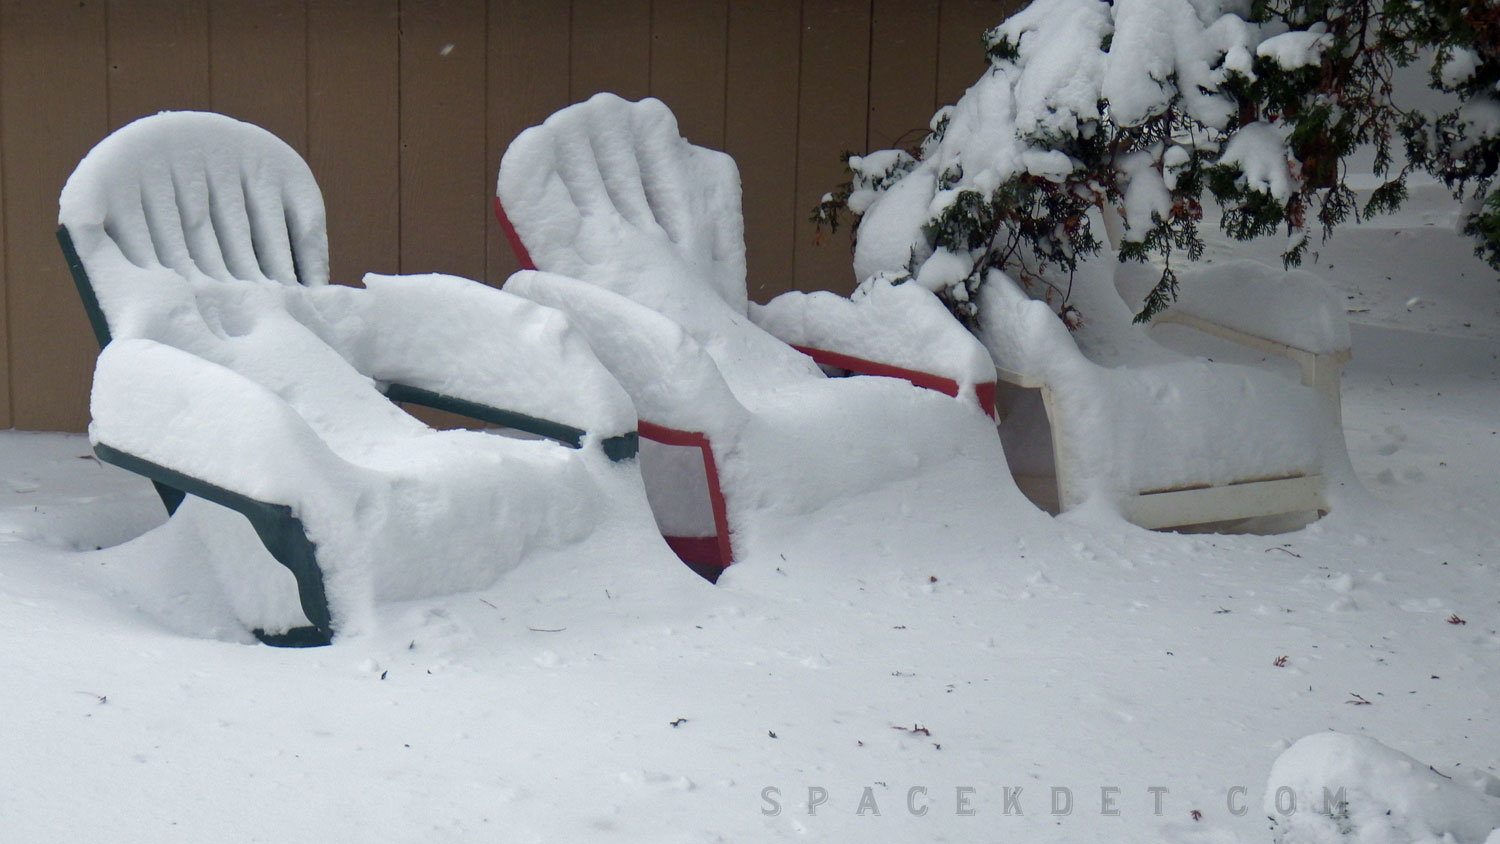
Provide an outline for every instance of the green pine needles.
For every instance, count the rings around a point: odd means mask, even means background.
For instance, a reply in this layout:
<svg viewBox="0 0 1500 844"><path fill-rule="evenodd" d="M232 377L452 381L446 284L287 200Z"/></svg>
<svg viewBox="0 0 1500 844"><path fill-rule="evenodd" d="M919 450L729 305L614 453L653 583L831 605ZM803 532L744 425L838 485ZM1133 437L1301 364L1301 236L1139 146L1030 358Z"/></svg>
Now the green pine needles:
<svg viewBox="0 0 1500 844"><path fill-rule="evenodd" d="M926 219L913 228L905 267L884 267L933 288L959 319L974 324L978 293L990 269L1001 269L1039 292L1071 326L1081 317L1069 302L1070 280L1080 263L1101 253L1100 211L1118 212L1123 225L1116 243L1120 260L1157 261L1163 269L1158 283L1140 305L1136 321L1146 321L1171 305L1177 293L1176 265L1201 257L1205 193L1220 207L1222 230L1240 241L1286 232L1285 264L1299 265L1314 233L1326 239L1340 225L1399 208L1411 173L1427 173L1441 180L1466 207L1464 231L1476 240L1476 252L1500 271L1500 192L1490 193L1500 155L1500 3L1495 0L1224 0L1218 15L1197 2L1199 20L1164 37L1152 22L1188 4L1145 0L1126 6L1095 0L1045 0L1025 9L983 36L991 67L964 99L985 97L983 109L961 103L937 112L927 135L916 148L844 157L850 177L815 209L812 220L833 230L846 216L858 221L905 179L924 179L933 198ZM1421 61L1444 109L1405 107L1393 98L1396 69ZM1370 148L1379 185L1362 201L1346 181L1350 156ZM962 260L943 261L944 273L925 267L941 251ZM1055 60L1057 55L1074 56L1074 67Z"/></svg>

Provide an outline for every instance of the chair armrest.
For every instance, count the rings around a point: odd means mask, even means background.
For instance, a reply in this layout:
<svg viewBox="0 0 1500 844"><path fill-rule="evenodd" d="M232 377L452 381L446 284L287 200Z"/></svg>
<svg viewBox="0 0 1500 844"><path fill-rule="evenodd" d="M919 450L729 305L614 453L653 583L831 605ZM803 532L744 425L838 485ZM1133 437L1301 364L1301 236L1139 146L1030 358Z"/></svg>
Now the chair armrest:
<svg viewBox="0 0 1500 844"><path fill-rule="evenodd" d="M635 414L628 397L561 313L507 293L464 279L442 275L385 276L370 274L363 289L332 286L306 290L306 297L316 312L319 333L362 373L382 383L389 398L440 408L494 424L526 430L579 448L587 431L599 435L608 453L634 442Z"/></svg>
<svg viewBox="0 0 1500 844"><path fill-rule="evenodd" d="M1067 328L1046 303L1031 299L1004 271L991 269L979 293L979 323L975 333L988 352L997 378L1003 382L1026 388L1041 388L1054 381L1059 370L1070 372L1090 365Z"/></svg>
<svg viewBox="0 0 1500 844"><path fill-rule="evenodd" d="M763 306L751 303L749 315L758 326L822 364L861 374L895 377L954 396L971 395L988 414L993 408L994 366L984 346L956 320L930 291L914 283L894 284L880 276L863 283L849 299L825 291L784 293Z"/></svg>
<svg viewBox="0 0 1500 844"><path fill-rule="evenodd" d="M1311 355L1347 355L1351 345L1345 310L1333 290L1321 278L1302 270L1285 271L1250 260L1237 260L1197 268L1180 275L1178 300L1155 319L1166 322L1177 322L1214 333L1228 340L1275 354L1284 354L1282 348ZM1128 301L1139 301L1148 286L1155 283L1156 271L1148 265L1126 265L1116 275L1117 288Z"/></svg>
<svg viewBox="0 0 1500 844"><path fill-rule="evenodd" d="M504 290L542 305L562 311L629 396L641 421L680 431L702 432L717 438L738 429L748 415L705 350L675 322L661 314L613 292L567 276L537 271L521 271L508 278Z"/></svg>
<svg viewBox="0 0 1500 844"><path fill-rule="evenodd" d="M1352 353L1349 347L1338 348L1323 352L1316 352L1270 337L1237 328L1217 321L1210 317L1184 310L1179 313L1175 307L1155 318L1157 322L1179 324L1264 353L1284 357L1297 363L1302 371L1302 384L1314 386L1319 377L1319 371L1332 371L1336 375L1336 370L1351 359Z"/></svg>
<svg viewBox="0 0 1500 844"><path fill-rule="evenodd" d="M1285 271L1249 260L1238 260L1199 269L1181 275L1179 300L1155 318L1156 322L1178 324L1268 354L1287 358L1299 366L1301 382L1316 391L1336 422L1341 419L1340 369L1353 355L1345 310L1330 287L1320 278L1303 270ZM1132 288L1142 288L1144 272L1122 267L1116 283L1128 299Z"/></svg>
<svg viewBox="0 0 1500 844"><path fill-rule="evenodd" d="M293 506L314 498L337 498L334 487L356 482L357 468L338 457L287 403L265 387L229 369L173 347L143 339L118 339L106 346L98 357L91 396L91 441L186 476L261 502Z"/></svg>

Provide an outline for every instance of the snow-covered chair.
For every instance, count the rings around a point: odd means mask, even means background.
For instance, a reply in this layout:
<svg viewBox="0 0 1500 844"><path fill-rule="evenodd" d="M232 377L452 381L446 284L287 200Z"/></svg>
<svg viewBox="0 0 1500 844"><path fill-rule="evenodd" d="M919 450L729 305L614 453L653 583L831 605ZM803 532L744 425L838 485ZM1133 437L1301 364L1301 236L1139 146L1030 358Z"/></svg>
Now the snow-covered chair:
<svg viewBox="0 0 1500 844"><path fill-rule="evenodd" d="M1328 510L1325 469L1342 440L1338 432L1338 368L1349 356L1349 335L1342 308L1321 280L1304 272L1287 272L1244 260L1181 273L1182 298L1172 320L1267 353L1280 353L1302 365L1303 385L1258 367L1196 359L1166 348L1138 324L1117 289L1142 293L1158 276L1149 266L1116 263L1106 256L1083 264L1073 282L1073 301L1084 323L1071 332L1046 303L1032 299L1009 276L993 270L981 292L979 334L993 355L1000 380L1000 432L1017 485L1044 508L1067 511L1096 496L1112 503L1128 520L1149 528L1204 524L1288 513Z"/></svg>
<svg viewBox="0 0 1500 844"><path fill-rule="evenodd" d="M152 479L172 515L168 528L198 536L239 620L270 645L307 646L367 627L374 602L483 588L530 551L563 545L588 533L604 493L601 478L635 450L635 416L629 399L559 313L514 296L451 276L366 276L364 289L330 284L323 202L310 170L293 149L259 128L217 114L181 112L142 118L102 140L80 163L61 192L58 236L101 346L92 392L90 436L99 458ZM427 404L551 439L526 440L472 431L433 431L396 406L392 399Z"/></svg>
<svg viewBox="0 0 1500 844"><path fill-rule="evenodd" d="M910 473L914 464L950 450L961 426L992 410L993 369L983 348L951 319L934 295L914 285L869 284L847 299L829 293L785 294L764 307L748 302L738 170L730 156L690 144L680 136L672 111L654 98L633 103L604 93L561 111L517 137L504 155L498 176L496 211L524 268L505 288L566 312L634 401L640 421L642 471L659 527L679 556L711 580L735 558L730 537L750 509L778 506L796 512ZM818 364L850 372L899 378L828 379ZM906 429L904 454L883 451L893 428Z"/></svg>

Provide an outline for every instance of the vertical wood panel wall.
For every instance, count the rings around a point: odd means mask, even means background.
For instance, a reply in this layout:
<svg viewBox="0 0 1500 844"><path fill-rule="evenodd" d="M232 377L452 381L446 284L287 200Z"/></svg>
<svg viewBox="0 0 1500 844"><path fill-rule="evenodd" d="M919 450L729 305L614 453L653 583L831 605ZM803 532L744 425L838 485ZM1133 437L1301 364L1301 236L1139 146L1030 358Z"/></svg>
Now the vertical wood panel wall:
<svg viewBox="0 0 1500 844"><path fill-rule="evenodd" d="M657 95L673 108L688 139L733 154L743 179L751 296L762 301L787 289L851 289L848 233L818 242L807 218L817 198L843 178L839 154L914 141L937 106L955 100L984 68L978 36L1020 4L1018 0L202 0L0 0L0 428L78 431L87 426L87 391L97 350L54 238L57 193L76 163L104 134L139 117L166 109L210 109L263 125L306 156L325 193L334 277L351 282L365 272L449 272L500 284L516 267L490 210L498 160L512 137L558 108L605 89L632 98Z"/></svg>

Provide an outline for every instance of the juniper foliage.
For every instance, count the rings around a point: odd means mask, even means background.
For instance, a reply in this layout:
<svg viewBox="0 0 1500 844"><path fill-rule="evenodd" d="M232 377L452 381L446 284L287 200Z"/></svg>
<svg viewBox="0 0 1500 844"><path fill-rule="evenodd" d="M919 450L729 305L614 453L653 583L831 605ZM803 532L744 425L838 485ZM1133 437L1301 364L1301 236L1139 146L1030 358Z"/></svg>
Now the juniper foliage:
<svg viewBox="0 0 1500 844"><path fill-rule="evenodd" d="M1244 34L1246 51L1224 50L1211 59L1205 77L1150 79L1169 95L1158 108L1124 121L1105 95L1061 121L1007 127L1029 152L1066 155L1066 172L1017 168L992 185L976 186L957 164L937 175L937 190L950 193L924 226L905 272L914 277L924 256L943 249L972 259L967 276L947 282L937 291L957 317L972 325L977 313L976 294L990 268L1000 268L1043 292L1065 322L1077 324L1067 282L1079 264L1102 250L1091 210L1123 207L1132 182L1148 167L1166 188L1168 200L1128 227L1119 249L1120 260L1158 260L1163 267L1159 282L1140 305L1136 321L1148 321L1176 300L1176 265L1201 257L1205 193L1220 206L1222 230L1240 241L1286 231L1285 265L1298 266L1313 236L1328 237L1342 224L1397 209L1406 197L1408 177L1420 171L1438 177L1466 207L1464 231L1475 239L1477 253L1500 271L1500 192L1491 192L1500 154L1500 1L1483 0L1225 0L1227 31ZM920 145L892 154L844 157L850 179L823 199L811 219L832 230L851 216L856 223L875 198L912 173L944 144L952 106L939 111ZM1039 29L1003 24L983 34L991 74L1009 74L1017 91L1024 85L1028 40L1046 37ZM1279 140L1285 157L1285 185L1268 180L1236 149L1236 138L1250 126ZM1445 93L1445 111L1406 108L1393 97L1396 70L1425 61L1431 87ZM1122 43L1123 16L1171 0L1141 0L1088 10L1089 2L1072 5L1110 21L1098 47L1108 61L1112 50L1139 49L1135 42ZM1368 145L1374 152L1374 173L1383 181L1362 204L1347 183L1349 157ZM1286 33L1305 33L1276 43L1306 46L1290 54L1267 42ZM1053 28L1074 24L1053 14Z"/></svg>

